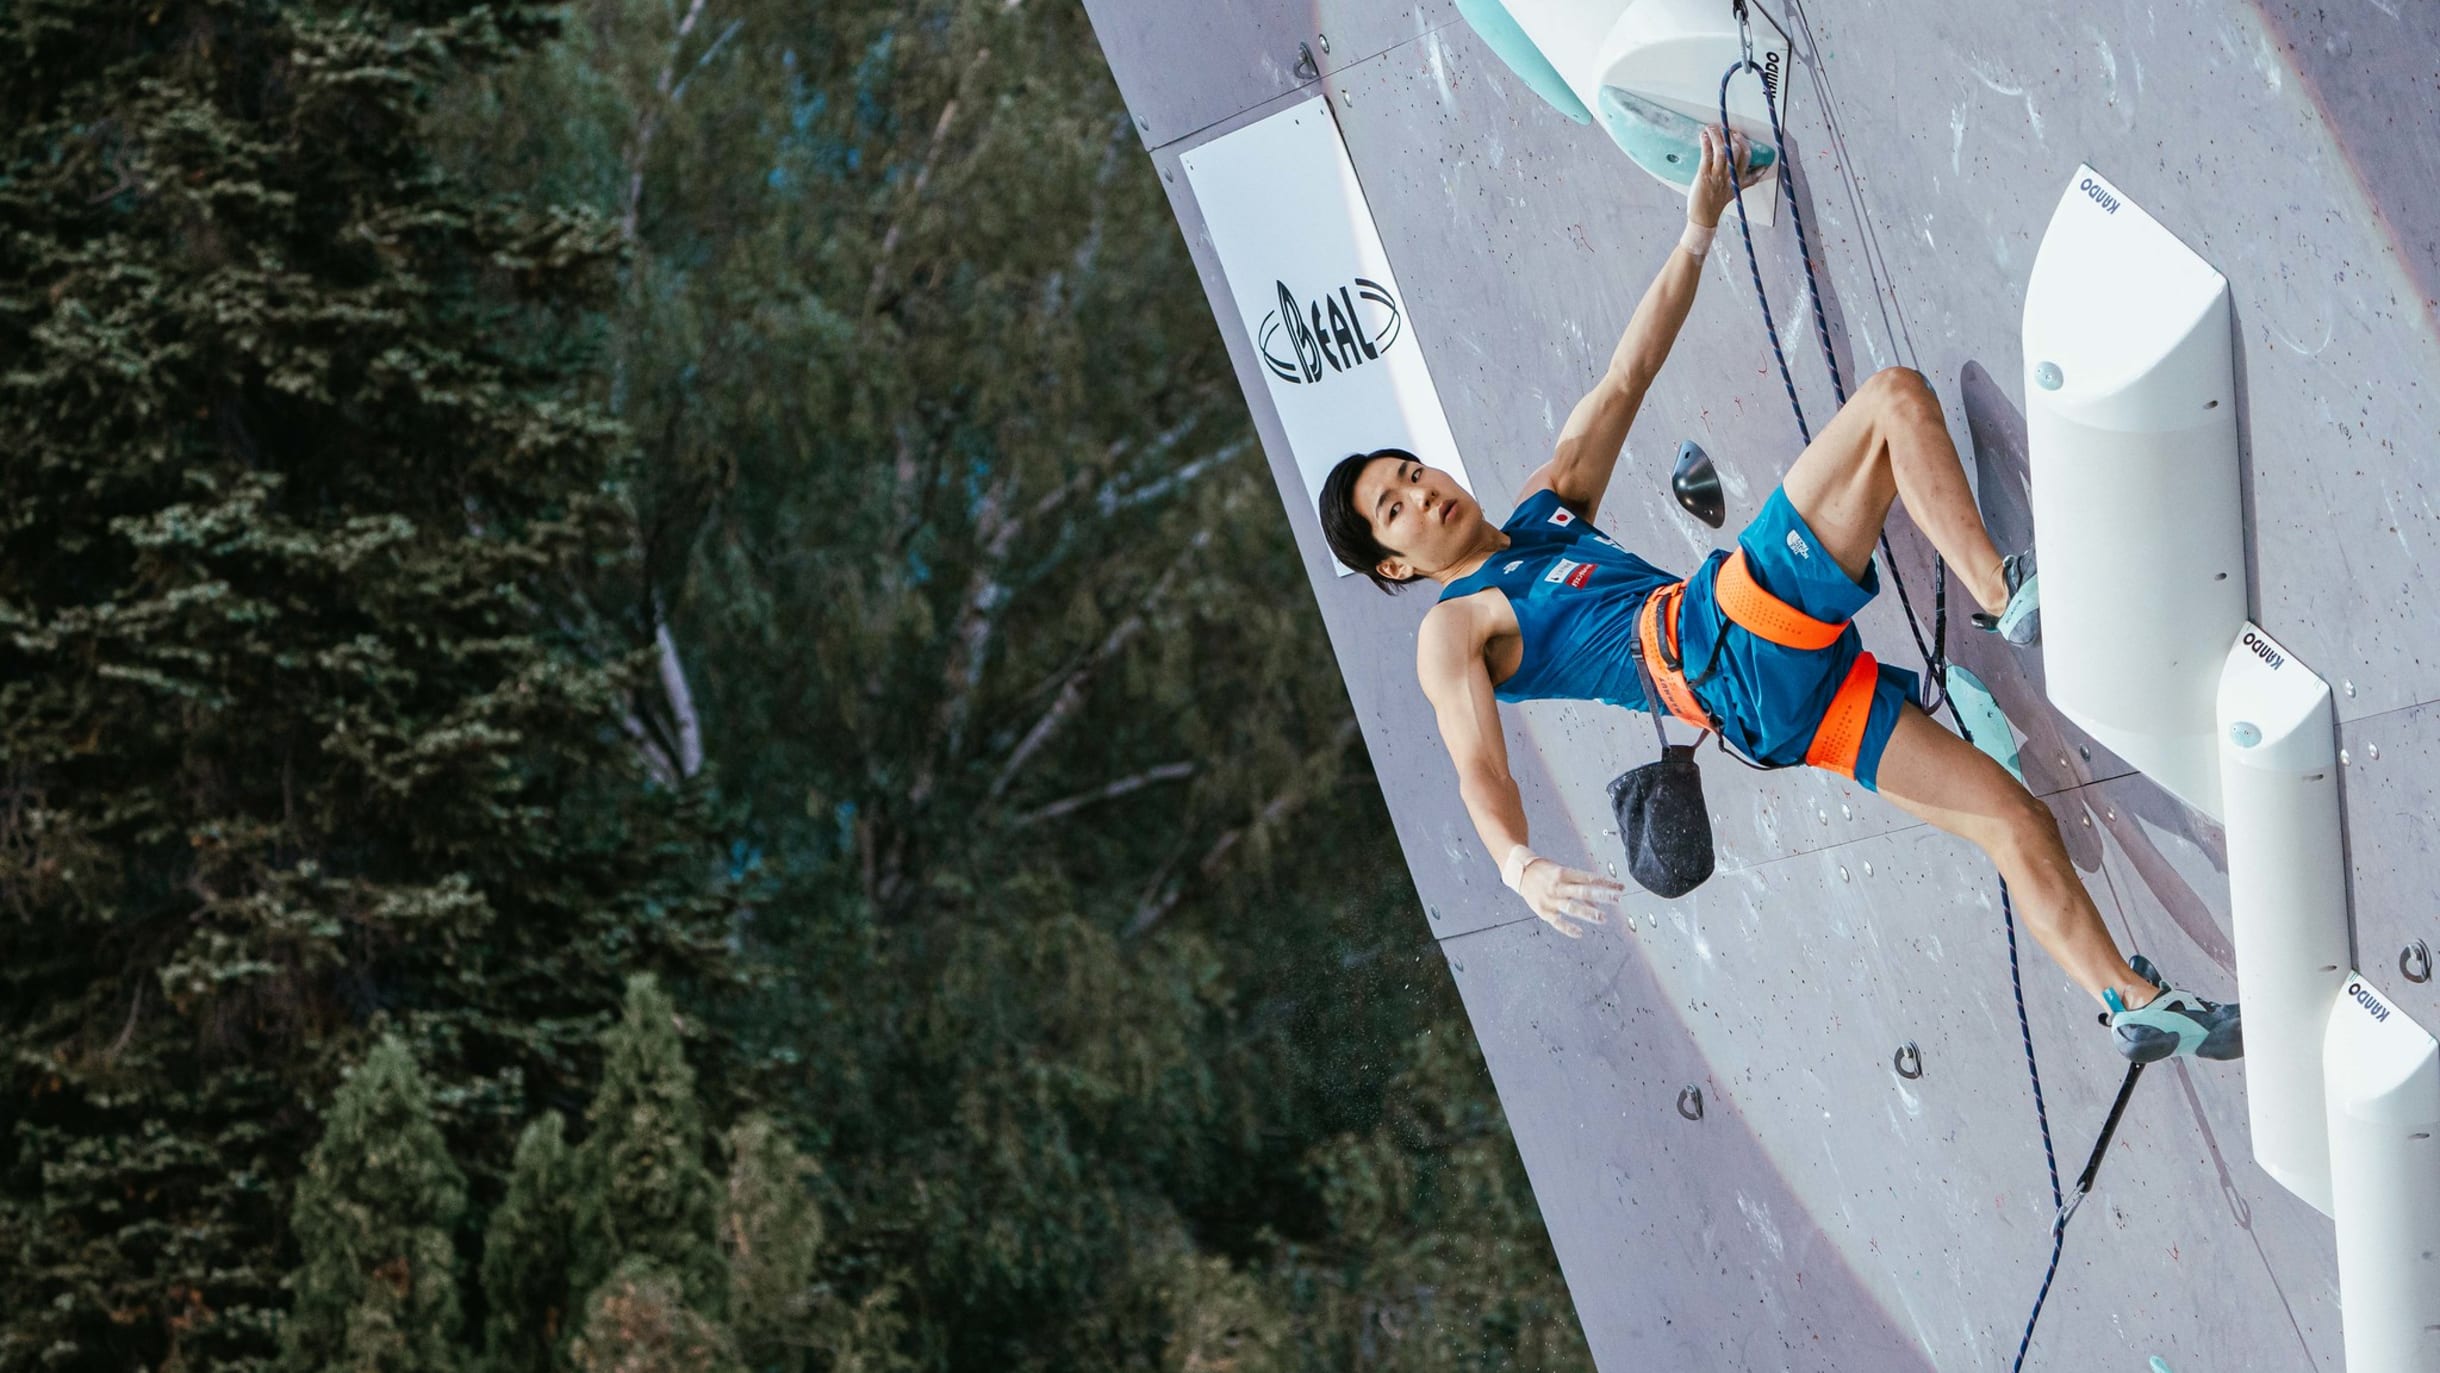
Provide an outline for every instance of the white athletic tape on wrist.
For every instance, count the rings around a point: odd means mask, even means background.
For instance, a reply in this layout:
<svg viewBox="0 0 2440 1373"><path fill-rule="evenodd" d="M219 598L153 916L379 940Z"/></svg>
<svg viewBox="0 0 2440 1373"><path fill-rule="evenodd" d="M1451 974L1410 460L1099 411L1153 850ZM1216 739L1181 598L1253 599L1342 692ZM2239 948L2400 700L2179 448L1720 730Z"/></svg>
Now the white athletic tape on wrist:
<svg viewBox="0 0 2440 1373"><path fill-rule="evenodd" d="M1679 246L1699 259L1705 257L1715 235L1717 226L1701 226L1690 221L1685 227Z"/></svg>
<svg viewBox="0 0 2440 1373"><path fill-rule="evenodd" d="M1501 865L1503 883L1513 891L1519 890L1524 871L1537 856L1525 843L1515 844Z"/></svg>

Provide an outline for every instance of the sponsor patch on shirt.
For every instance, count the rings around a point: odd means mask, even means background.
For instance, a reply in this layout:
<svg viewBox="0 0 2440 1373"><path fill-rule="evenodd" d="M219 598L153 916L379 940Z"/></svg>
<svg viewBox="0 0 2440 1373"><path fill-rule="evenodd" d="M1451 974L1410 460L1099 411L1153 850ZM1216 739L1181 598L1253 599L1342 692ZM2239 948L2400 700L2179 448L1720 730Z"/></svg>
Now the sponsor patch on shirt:
<svg viewBox="0 0 2440 1373"><path fill-rule="evenodd" d="M1794 530L1789 530L1786 536L1786 545L1797 557L1809 559L1811 552L1810 546L1800 533Z"/></svg>
<svg viewBox="0 0 2440 1373"><path fill-rule="evenodd" d="M1512 573L1523 564L1523 558L1509 562L1503 569L1503 574Z"/></svg>
<svg viewBox="0 0 2440 1373"><path fill-rule="evenodd" d="M1562 558L1554 561L1550 570L1544 574L1542 580L1575 588L1581 588L1586 585L1593 571L1592 565Z"/></svg>

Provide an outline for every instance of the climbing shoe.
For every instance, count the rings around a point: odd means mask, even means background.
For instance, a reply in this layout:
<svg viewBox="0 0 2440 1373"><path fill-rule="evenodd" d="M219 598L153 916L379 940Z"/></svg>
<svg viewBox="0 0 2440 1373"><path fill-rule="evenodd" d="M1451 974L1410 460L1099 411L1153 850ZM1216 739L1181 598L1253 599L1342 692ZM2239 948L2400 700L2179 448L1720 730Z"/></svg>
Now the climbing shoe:
<svg viewBox="0 0 2440 1373"><path fill-rule="evenodd" d="M2218 1060L2234 1059L2243 1056L2241 1012L2237 1003L2216 1003L2170 987L2149 960L2138 954L2129 966L2161 992L2142 1008L2124 1009L2114 991L2106 995L2113 1008L2100 1019L2110 1028L2118 1053L2133 1062L2148 1063L2180 1054Z"/></svg>
<svg viewBox="0 0 2440 1373"><path fill-rule="evenodd" d="M2040 638L2040 601L2034 549L2029 549L2003 558L2002 571L2009 598L2002 612L1996 616L1977 612L1971 618L1978 627L1998 634L2010 644L2021 647L2037 644Z"/></svg>

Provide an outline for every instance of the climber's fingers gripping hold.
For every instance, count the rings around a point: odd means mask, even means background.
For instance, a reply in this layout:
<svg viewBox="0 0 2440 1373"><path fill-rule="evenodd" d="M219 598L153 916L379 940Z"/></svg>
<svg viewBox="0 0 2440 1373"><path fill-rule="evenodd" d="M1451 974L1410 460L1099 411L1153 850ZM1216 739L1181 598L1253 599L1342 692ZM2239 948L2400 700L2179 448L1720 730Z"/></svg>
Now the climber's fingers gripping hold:
<svg viewBox="0 0 2440 1373"><path fill-rule="evenodd" d="M1765 169L1751 168L1751 142L1744 134L1732 132L1726 150L1722 147L1720 129L1707 123L1700 129L1700 161L1689 195L1688 216L1691 222L1707 228L1716 225L1724 208L1736 191L1731 179L1731 168L1744 169L1740 184L1750 187L1762 177Z"/></svg>
<svg viewBox="0 0 2440 1373"><path fill-rule="evenodd" d="M1740 187L1750 188L1765 177L1768 172L1768 167L1752 166L1753 156L1750 138L1741 133L1734 135L1735 151L1734 166L1744 169L1739 179Z"/></svg>

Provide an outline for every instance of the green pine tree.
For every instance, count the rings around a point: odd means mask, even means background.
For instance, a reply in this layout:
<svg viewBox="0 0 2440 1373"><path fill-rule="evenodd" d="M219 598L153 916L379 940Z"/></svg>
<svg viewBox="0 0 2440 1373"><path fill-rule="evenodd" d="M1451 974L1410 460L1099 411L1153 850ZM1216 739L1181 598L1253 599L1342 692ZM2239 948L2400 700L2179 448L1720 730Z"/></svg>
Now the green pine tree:
<svg viewBox="0 0 2440 1373"><path fill-rule="evenodd" d="M715 1320L724 1315L726 1278L717 1239L719 1188L704 1160L706 1136L692 1071L685 1059L675 1008L650 975L630 979L622 1018L603 1035L604 1064L601 1085L587 1113L589 1136L578 1151L571 1290L590 1294L628 1259L647 1258L682 1285L687 1306Z"/></svg>
<svg viewBox="0 0 2440 1373"><path fill-rule="evenodd" d="M808 1327L816 1306L815 1274L823 1238L822 1218L807 1185L813 1164L801 1155L782 1124L757 1114L739 1123L729 1134L730 1167L721 1206L720 1233L727 1264L730 1324L745 1362L763 1373L798 1373L805 1365Z"/></svg>
<svg viewBox="0 0 2440 1373"><path fill-rule="evenodd" d="M1296 548L1158 178L1103 67L1083 7L990 1L580 0L568 39L527 65L469 81L444 112L458 167L506 190L587 197L632 247L597 392L640 436L646 606L685 666L707 756L774 886L738 934L774 971L768 987L706 1007L754 1050L753 1092L818 1158L839 1199L818 1265L824 1299L861 1322L814 1361L902 1355L919 1367L1111 1368L1248 1347L1230 1310L1288 1242L1337 1249L1312 1151L1378 1129L1393 1089L1487 1093L1478 1068L1396 1086L1402 1044L1458 1004L1371 777ZM1362 1232L1364 1245L1396 1250L1433 1224L1478 1225L1508 1243L1511 1217L1402 1206ZM1167 1302L1141 1292L1146 1234L1175 1235L1202 1263ZM1264 1289L1299 1353L1340 1350L1341 1316ZM1512 1152L1487 1151L1508 1199L1527 1195Z"/></svg>
<svg viewBox="0 0 2440 1373"><path fill-rule="evenodd" d="M434 1122L430 1094L407 1046L386 1034L337 1092L325 1117L325 1129L297 1186L292 1224L304 1258L292 1280L296 1306L282 1331L283 1364L298 1373L458 1373L460 1312L452 1231L465 1208L466 1183Z"/></svg>
<svg viewBox="0 0 2440 1373"><path fill-rule="evenodd" d="M1312 1151L1309 1166L1327 1223L1314 1237L1281 1245L1268 1267L1271 1304L1293 1313L1302 1335L1302 1365L1315 1371L1360 1366L1390 1373L1496 1373L1500 1370L1584 1370L1593 1364L1475 1043L1454 1017L1410 1040L1379 1125L1344 1135Z"/></svg>
<svg viewBox="0 0 2440 1373"><path fill-rule="evenodd" d="M569 1272L574 1206L574 1158L564 1140L564 1119L553 1111L531 1123L519 1139L505 1198L489 1217L480 1272L486 1312L483 1343L486 1373L552 1373L555 1350L564 1343L571 1307Z"/></svg>
<svg viewBox="0 0 2440 1373"><path fill-rule="evenodd" d="M727 1330L689 1304L682 1280L644 1256L629 1256L588 1298L581 1328L571 1344L571 1366L579 1373L743 1373Z"/></svg>
<svg viewBox="0 0 2440 1373"><path fill-rule="evenodd" d="M640 558L625 431L581 394L601 350L592 322L617 289L621 235L600 214L474 190L434 161L424 123L434 91L543 40L557 11L517 0L425 0L369 8L243 0L44 0L0 12L0 639L0 1212L0 1367L247 1367L277 1353L292 1206L323 1102L385 1008L435 1084L433 1108L483 1195L492 1195L532 1101L568 1100L594 1074L594 1036L631 969L656 968L685 991L730 978L729 917L703 783L656 785L625 727L652 718L651 632L600 608Z"/></svg>

